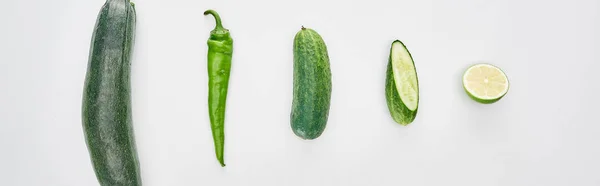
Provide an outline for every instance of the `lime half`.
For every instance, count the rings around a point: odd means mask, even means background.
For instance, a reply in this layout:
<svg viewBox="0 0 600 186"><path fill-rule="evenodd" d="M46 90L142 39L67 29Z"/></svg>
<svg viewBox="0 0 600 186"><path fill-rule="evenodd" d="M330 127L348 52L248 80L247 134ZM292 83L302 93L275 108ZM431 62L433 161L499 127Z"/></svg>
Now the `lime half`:
<svg viewBox="0 0 600 186"><path fill-rule="evenodd" d="M463 76L463 86L468 95L473 99L478 102L488 104L493 103L499 100L508 92L509 86L509 82L507 77L503 71L499 68L495 66L488 64L475 64L467 69Z"/></svg>

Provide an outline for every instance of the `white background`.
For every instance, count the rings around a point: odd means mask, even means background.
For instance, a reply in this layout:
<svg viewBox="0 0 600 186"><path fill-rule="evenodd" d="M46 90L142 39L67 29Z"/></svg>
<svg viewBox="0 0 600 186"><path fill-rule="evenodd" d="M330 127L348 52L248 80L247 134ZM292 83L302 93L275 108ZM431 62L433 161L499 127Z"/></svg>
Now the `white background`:
<svg viewBox="0 0 600 186"><path fill-rule="evenodd" d="M362 2L322 0L283 1L277 0L137 0L137 32L132 69L134 124L144 185L151 186L224 185L322 186L341 185L378 185L543 186L600 186L600 12L600 2L596 0L551 1L543 0L371 0ZM70 186L97 185L84 140L81 124L81 101L91 35L102 0L29 0L25 1L5 0L0 8L0 185L13 186L39 185L50 186ZM318 30L328 47L333 77L333 90L330 116L324 135L313 141L301 141L290 129L289 118L292 96L292 40L301 25ZM226 168L221 168L215 160L207 110L206 40L215 23L212 17L201 15L208 8L217 9L235 41L226 120ZM385 71L390 44L395 39L402 40L413 55L420 82L420 109L415 122L406 127L395 124L389 115L384 96ZM483 105L470 100L462 90L461 75L468 66L478 62L488 62L501 67L510 79L511 89L504 99L492 105Z"/></svg>

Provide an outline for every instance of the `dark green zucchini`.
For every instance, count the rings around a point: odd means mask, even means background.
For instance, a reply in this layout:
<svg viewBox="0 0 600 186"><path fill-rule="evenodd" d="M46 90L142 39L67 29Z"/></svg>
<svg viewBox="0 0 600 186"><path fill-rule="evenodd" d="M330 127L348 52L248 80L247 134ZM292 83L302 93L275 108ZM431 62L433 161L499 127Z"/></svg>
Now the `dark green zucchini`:
<svg viewBox="0 0 600 186"><path fill-rule="evenodd" d="M330 66L328 54L326 46L320 35L314 30L303 27L296 35L294 41L294 50L293 97L291 116L291 126L294 133L298 136L304 139L314 139L320 136L323 132L326 126L330 105L330 100L332 87Z"/></svg>
<svg viewBox="0 0 600 186"><path fill-rule="evenodd" d="M82 121L86 142L95 173L100 185L107 186L133 186L142 185L141 180L132 123L132 115L130 88L130 62L132 49L134 41L136 17L134 7L129 0L107 0L99 13L92 37L87 71L84 86L82 110Z"/></svg>

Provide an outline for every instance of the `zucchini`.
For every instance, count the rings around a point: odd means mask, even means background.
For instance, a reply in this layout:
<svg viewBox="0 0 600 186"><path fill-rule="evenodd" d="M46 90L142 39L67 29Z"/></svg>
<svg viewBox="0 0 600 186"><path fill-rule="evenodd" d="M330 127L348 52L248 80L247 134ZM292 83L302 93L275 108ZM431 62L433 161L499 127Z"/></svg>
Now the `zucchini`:
<svg viewBox="0 0 600 186"><path fill-rule="evenodd" d="M88 63L84 86L82 106L82 121L86 143L95 174L100 185L124 185L131 186L142 185L141 180L132 123L130 92L130 58L134 41L135 25L136 20L134 7L129 0L107 0L98 15L92 38Z"/></svg>
<svg viewBox="0 0 600 186"><path fill-rule="evenodd" d="M397 40L392 43L386 75L386 84L385 91L387 103L390 113L394 121L402 125L409 125L416 117L418 108L419 94L418 80L415 66L411 55L404 44L401 41Z"/></svg>
<svg viewBox="0 0 600 186"><path fill-rule="evenodd" d="M314 30L303 27L296 35L294 39L293 53L294 57L293 86L293 98L291 114L291 126L294 134L303 139L314 139L320 136L323 132L326 126L330 105L330 100L332 87L330 66L328 54L326 46L320 35Z"/></svg>

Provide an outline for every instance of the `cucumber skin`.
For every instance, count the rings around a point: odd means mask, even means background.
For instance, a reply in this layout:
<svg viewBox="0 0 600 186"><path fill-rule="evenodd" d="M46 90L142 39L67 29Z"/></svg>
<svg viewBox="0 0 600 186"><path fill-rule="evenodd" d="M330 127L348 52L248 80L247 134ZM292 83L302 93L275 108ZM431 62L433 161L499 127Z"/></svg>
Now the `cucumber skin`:
<svg viewBox="0 0 600 186"><path fill-rule="evenodd" d="M406 50L406 46L399 40L395 40L392 44L390 48L390 53L388 61L388 65L386 73L386 82L385 89L386 99L388 107L390 114L396 123L406 126L411 123L416 117L419 106L413 111L407 108L401 99L396 87L395 81L393 76L392 63L392 49L394 43L399 42ZM412 60L412 56L407 48L409 55ZM418 75L417 78L417 85L418 83ZM413 61L413 67L414 65L414 59ZM415 69L416 72L416 66Z"/></svg>
<svg viewBox="0 0 600 186"><path fill-rule="evenodd" d="M83 95L82 114L82 121L86 143L98 182L102 185L124 185L131 186L142 185L132 123L130 91L130 57L134 41L135 25L135 10L128 0L108 0L102 8L98 16L92 39Z"/></svg>
<svg viewBox="0 0 600 186"><path fill-rule="evenodd" d="M312 29L302 28L296 35L294 39L294 62L293 85L293 98L291 116L291 126L294 133L299 137L303 139L314 139L320 136L323 132L326 126L330 107L331 90L332 90L331 74L328 54L326 46L320 35Z"/></svg>

